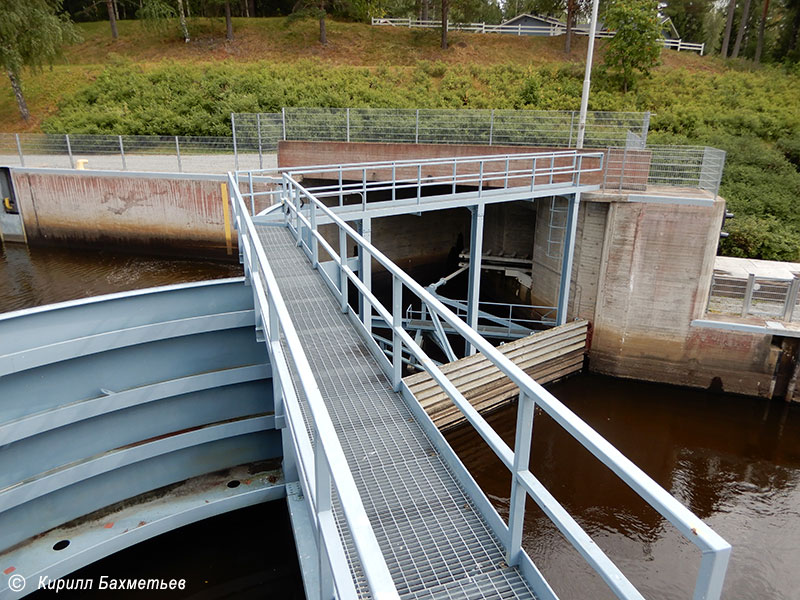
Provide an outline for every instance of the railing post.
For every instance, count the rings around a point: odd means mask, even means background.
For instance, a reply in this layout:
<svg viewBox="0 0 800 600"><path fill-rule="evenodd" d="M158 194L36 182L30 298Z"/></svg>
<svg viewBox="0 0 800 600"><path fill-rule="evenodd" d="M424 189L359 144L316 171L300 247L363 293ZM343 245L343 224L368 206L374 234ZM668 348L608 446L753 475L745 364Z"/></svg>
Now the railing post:
<svg viewBox="0 0 800 600"><path fill-rule="evenodd" d="M255 216L256 213L255 208L255 203L253 183L252 171L248 171L248 181L250 196L251 212L251 216Z"/></svg>
<svg viewBox="0 0 800 600"><path fill-rule="evenodd" d="M750 310L755 283L755 273L749 273L747 281L741 316L746 317Z"/></svg>
<svg viewBox="0 0 800 600"><path fill-rule="evenodd" d="M65 134L65 139L69 158L70 164L70 168L74 168L75 167L74 160L72 152L69 134Z"/></svg>
<svg viewBox="0 0 800 600"><path fill-rule="evenodd" d="M332 600L334 596L334 588L331 570L327 557L327 548L325 547L321 521L322 515L326 513L330 514L332 510L331 491L331 477L330 468L324 454L324 445L318 440L319 432L317 429L314 436L317 441L314 445L315 489L315 502L317 546L319 563L319 582L320 600Z"/></svg>
<svg viewBox="0 0 800 600"><path fill-rule="evenodd" d="M16 144L20 161L20 165L23 167L25 166L24 162L24 158L21 146L20 137L18 133L15 136Z"/></svg>
<svg viewBox="0 0 800 600"><path fill-rule="evenodd" d="M537 159L533 157L532 164L532 168L531 187L531 191L535 190L534 189L536 173L536 167Z"/></svg>
<svg viewBox="0 0 800 600"><path fill-rule="evenodd" d="M360 262L359 266L361 279L367 289L371 291L372 271L372 256L363 247L359 245ZM372 306L369 300L366 296L359 293L361 314L362 321L367 332L371 334L372 328ZM361 234L368 243L371 243L371 217L363 217L361 224Z"/></svg>
<svg viewBox="0 0 800 600"><path fill-rule="evenodd" d="M571 111L571 115L570 126L569 135L568 148L572 148L573 137L574 119L575 115L575 111Z"/></svg>
<svg viewBox="0 0 800 600"><path fill-rule="evenodd" d="M286 118L286 114L285 107L282 107L282 113L281 111L282 119L282 137L283 141L286 141L287 137Z"/></svg>
<svg viewBox="0 0 800 600"><path fill-rule="evenodd" d="M260 117L260 113L256 113L257 123L257 133L258 141L259 163L259 168L263 170L263 161L262 142L261 121Z"/></svg>
<svg viewBox="0 0 800 600"><path fill-rule="evenodd" d="M493 142L494 117L495 113L494 109L491 110L490 120L489 141L489 146L491 146Z"/></svg>
<svg viewBox="0 0 800 600"><path fill-rule="evenodd" d="M522 391L519 396L515 439L508 527L509 533L506 561L509 566L516 566L519 562L522 550L521 545L527 494L526 490L519 482L519 474L528 470L529 466L535 407L535 401Z"/></svg>
<svg viewBox="0 0 800 600"><path fill-rule="evenodd" d="M394 392L400 390L402 375L402 340L398 332L402 326L402 282L397 276L392 275L392 313L393 317L392 338L392 356L393 376L392 380Z"/></svg>
<svg viewBox="0 0 800 600"><path fill-rule="evenodd" d="M179 140L177 135L174 139L176 148L176 153L178 168L179 172L182 172L182 164L180 151ZM238 160L237 162L237 171L238 169Z"/></svg>
<svg viewBox="0 0 800 600"><path fill-rule="evenodd" d="M415 140L415 144L419 144L419 109L416 109L416 121Z"/></svg>
<svg viewBox="0 0 800 600"><path fill-rule="evenodd" d="M339 226L339 245L340 269L340 307L342 313L347 313L348 309L348 278L344 267L347 265L347 236L345 230Z"/></svg>
<svg viewBox="0 0 800 600"><path fill-rule="evenodd" d="M392 165L392 201L396 201L396 164L393 160Z"/></svg>
<svg viewBox="0 0 800 600"><path fill-rule="evenodd" d="M467 307L467 324L477 331L480 300L480 287L483 240L485 213L485 204L480 204L470 207L471 215L470 246ZM476 349L466 341L465 352L467 356L474 354Z"/></svg>
<svg viewBox="0 0 800 600"><path fill-rule="evenodd" d="M311 227L311 236L310 236L312 255L312 265L314 269L318 269L319 252L318 241L316 236L317 228L316 205L314 201L309 198L309 202Z"/></svg>
<svg viewBox="0 0 800 600"><path fill-rule="evenodd" d="M118 142L120 151L123 170L127 170L126 159L125 155L124 150L123 140L121 135L119 135L118 138Z"/></svg>
<svg viewBox="0 0 800 600"><path fill-rule="evenodd" d="M346 110L346 141L350 143L350 109L349 106Z"/></svg>
<svg viewBox="0 0 800 600"><path fill-rule="evenodd" d="M648 135L651 116L650 111L646 111L644 114L642 126L642 134L641 134L643 146L646 146L647 137Z"/></svg>
<svg viewBox="0 0 800 600"><path fill-rule="evenodd" d="M800 289L800 279L795 275L787 291L787 295L784 312L784 321L792 321L794 309L797 301L798 290Z"/></svg>
<svg viewBox="0 0 800 600"><path fill-rule="evenodd" d="M234 170L239 171L238 149L236 129L235 120L235 113L231 113L232 136L234 155L234 164L235 168Z"/></svg>
<svg viewBox="0 0 800 600"><path fill-rule="evenodd" d="M557 316L557 325L562 325L566 323L567 318L574 254L575 239L577 228L578 214L580 199L580 192L577 192L569 198L568 205L567 221L564 233L563 250L559 290Z"/></svg>
<svg viewBox="0 0 800 600"><path fill-rule="evenodd" d="M417 204L420 204L421 200L421 165L422 164L418 165L417 182Z"/></svg>

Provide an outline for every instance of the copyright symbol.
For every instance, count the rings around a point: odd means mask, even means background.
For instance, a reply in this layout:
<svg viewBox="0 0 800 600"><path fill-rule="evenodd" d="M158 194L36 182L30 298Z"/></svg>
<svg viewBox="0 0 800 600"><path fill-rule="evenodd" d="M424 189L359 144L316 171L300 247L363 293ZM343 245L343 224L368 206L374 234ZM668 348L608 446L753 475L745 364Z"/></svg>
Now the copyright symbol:
<svg viewBox="0 0 800 600"><path fill-rule="evenodd" d="M11 590L15 592L19 592L23 591L26 585L26 580L21 574L15 574L10 576L8 580L8 585Z"/></svg>

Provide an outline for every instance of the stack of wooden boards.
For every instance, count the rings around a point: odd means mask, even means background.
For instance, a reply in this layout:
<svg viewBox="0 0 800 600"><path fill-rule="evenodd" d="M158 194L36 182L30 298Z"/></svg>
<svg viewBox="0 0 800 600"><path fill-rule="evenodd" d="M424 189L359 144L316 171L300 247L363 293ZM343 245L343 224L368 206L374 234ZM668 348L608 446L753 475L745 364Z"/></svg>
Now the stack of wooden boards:
<svg viewBox="0 0 800 600"><path fill-rule="evenodd" d="M539 383L544 384L582 370L587 345L588 321L578 320L499 346L498 350ZM519 392L518 387L504 375L483 354L479 353L441 366L441 370L472 405L481 413L492 411L515 399ZM444 391L426 371L403 378L405 383L440 430L444 431L462 423L466 419Z"/></svg>

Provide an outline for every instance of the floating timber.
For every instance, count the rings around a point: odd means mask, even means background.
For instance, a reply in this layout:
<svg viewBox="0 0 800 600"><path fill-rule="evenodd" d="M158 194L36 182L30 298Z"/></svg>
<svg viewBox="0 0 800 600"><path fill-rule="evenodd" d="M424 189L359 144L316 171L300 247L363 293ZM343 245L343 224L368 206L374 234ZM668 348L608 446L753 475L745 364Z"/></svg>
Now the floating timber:
<svg viewBox="0 0 800 600"><path fill-rule="evenodd" d="M587 346L588 320L578 320L499 346L497 349L539 383L544 384L581 371ZM518 396L518 387L506 377L483 354L477 354L440 366L442 371L464 396L479 412L484 413L500 408ZM440 430L445 430L458 426L466 419L444 391L426 371L403 378L405 383Z"/></svg>

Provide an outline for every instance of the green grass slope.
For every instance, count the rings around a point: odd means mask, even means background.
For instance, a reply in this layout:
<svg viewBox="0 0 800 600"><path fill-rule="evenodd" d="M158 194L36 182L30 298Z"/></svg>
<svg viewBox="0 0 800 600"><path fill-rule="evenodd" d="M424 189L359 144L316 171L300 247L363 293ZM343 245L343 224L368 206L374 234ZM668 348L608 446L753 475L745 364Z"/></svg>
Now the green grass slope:
<svg viewBox="0 0 800 600"><path fill-rule="evenodd" d="M0 130L132 134L229 135L231 112L276 111L285 106L562 109L575 111L579 107L586 39L579 38L570 58L562 53L563 39L453 33L448 51L438 48L438 32L334 22L328 24L329 45L322 47L316 40L317 22L303 20L288 27L284 19L235 19L235 41L225 43L223 20L192 20L192 41L186 45L176 34L174 23L165 34L146 31L135 21L120 22L120 40L111 41L107 23L81 24L84 41L67 49L62 63L40 73L25 73L24 86L35 120L27 125L19 120L9 84L0 89ZM773 67L751 68L745 63L664 50L660 66L626 95L598 68L594 75L590 109L653 111L649 143L713 145L729 152L721 193L737 216L728 226L732 236L723 243L723 250L732 255L800 261L800 71ZM599 42L597 64L602 64L603 42Z"/></svg>

